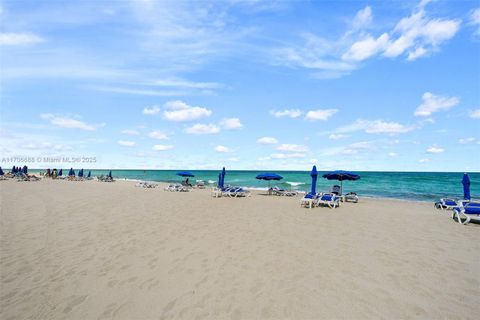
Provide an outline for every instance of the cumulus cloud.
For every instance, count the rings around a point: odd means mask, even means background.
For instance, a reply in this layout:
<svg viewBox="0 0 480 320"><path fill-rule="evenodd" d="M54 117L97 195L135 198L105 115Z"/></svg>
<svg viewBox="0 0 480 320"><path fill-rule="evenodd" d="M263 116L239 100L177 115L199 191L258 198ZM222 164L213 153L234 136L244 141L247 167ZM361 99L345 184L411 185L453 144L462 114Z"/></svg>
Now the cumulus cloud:
<svg viewBox="0 0 480 320"><path fill-rule="evenodd" d="M133 135L139 135L140 133L138 131L129 129L125 129L127 130L122 130L121 132L122 134Z"/></svg>
<svg viewBox="0 0 480 320"><path fill-rule="evenodd" d="M460 100L456 97L447 97L439 96L429 92L425 92L422 97L422 105L418 106L414 113L415 116L429 116L433 113L440 111L445 111L458 104Z"/></svg>
<svg viewBox="0 0 480 320"><path fill-rule="evenodd" d="M186 129L186 133L191 134L199 135L206 134L215 134L219 132L220 132L220 128L218 126L211 124L196 124Z"/></svg>
<svg viewBox="0 0 480 320"><path fill-rule="evenodd" d="M40 43L45 41L43 38L39 36L32 33L0 33L0 46L13 46L28 45Z"/></svg>
<svg viewBox="0 0 480 320"><path fill-rule="evenodd" d="M156 105L149 107L145 107L143 110L143 114L146 115L155 115L159 113L160 112L160 108L157 106Z"/></svg>
<svg viewBox="0 0 480 320"><path fill-rule="evenodd" d="M275 138L271 137L262 137L257 140L257 143L264 144L277 144L278 142L279 141Z"/></svg>
<svg viewBox="0 0 480 320"><path fill-rule="evenodd" d="M303 113L301 110L297 109L284 109L286 110L279 111L271 110L270 113L272 115L275 117L285 117L296 118L300 117Z"/></svg>
<svg viewBox="0 0 480 320"><path fill-rule="evenodd" d="M435 154L442 153L446 150L442 148L437 146L431 146L427 148L426 152L429 153Z"/></svg>
<svg viewBox="0 0 480 320"><path fill-rule="evenodd" d="M64 128L79 129L89 131L95 131L101 125L98 125L88 124L80 120L71 118L56 116L52 114L41 114L40 117L45 120L48 120L52 125Z"/></svg>
<svg viewBox="0 0 480 320"><path fill-rule="evenodd" d="M338 112L338 109L317 109L319 110L314 110L308 111L305 117L305 119L312 121L316 121L318 120L325 121L327 120L336 113Z"/></svg>
<svg viewBox="0 0 480 320"><path fill-rule="evenodd" d="M153 150L158 151L165 151L173 149L173 146L171 145L162 145L158 144L153 146Z"/></svg>
<svg viewBox="0 0 480 320"><path fill-rule="evenodd" d="M226 118L221 121L220 124L224 129L229 130L233 130L242 128L243 126L239 118Z"/></svg>
<svg viewBox="0 0 480 320"><path fill-rule="evenodd" d="M342 134L335 134L333 133L329 135L328 138L332 140L337 140L342 139L348 137L348 135Z"/></svg>
<svg viewBox="0 0 480 320"><path fill-rule="evenodd" d="M384 33L376 39L369 35L368 35L363 39L356 42L351 46L347 52L342 55L342 59L347 60L357 61L361 61L366 59L372 56L377 54L383 50L385 50L388 44L389 40L388 34Z"/></svg>
<svg viewBox="0 0 480 320"><path fill-rule="evenodd" d="M148 134L148 136L151 138L161 140L165 140L169 139L168 136L168 135L161 131L153 131Z"/></svg>
<svg viewBox="0 0 480 320"><path fill-rule="evenodd" d="M180 100L173 101L169 101L165 103L164 107L171 111L164 111L163 115L166 120L179 122L197 120L203 118L208 117L212 114L211 110L201 107L195 106L191 106Z"/></svg>
<svg viewBox="0 0 480 320"><path fill-rule="evenodd" d="M120 140L116 142L121 146L126 147L133 147L137 144L133 141Z"/></svg>
<svg viewBox="0 0 480 320"><path fill-rule="evenodd" d="M469 114L470 118L476 119L480 119L480 109L475 109L477 110L472 110Z"/></svg>
<svg viewBox="0 0 480 320"><path fill-rule="evenodd" d="M233 151L229 148L221 145L219 145L215 147L215 151L221 153L228 153Z"/></svg>
<svg viewBox="0 0 480 320"><path fill-rule="evenodd" d="M298 152L296 153L303 152L308 152L309 148L308 147L304 145L290 144L280 144L276 149L280 151L289 152Z"/></svg>

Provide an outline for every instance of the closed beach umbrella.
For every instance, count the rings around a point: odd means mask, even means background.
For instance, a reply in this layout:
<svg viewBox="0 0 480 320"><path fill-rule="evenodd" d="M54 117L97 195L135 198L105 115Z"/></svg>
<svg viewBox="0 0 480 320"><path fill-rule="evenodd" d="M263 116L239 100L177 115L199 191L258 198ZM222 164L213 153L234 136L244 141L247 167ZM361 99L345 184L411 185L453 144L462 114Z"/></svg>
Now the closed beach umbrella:
<svg viewBox="0 0 480 320"><path fill-rule="evenodd" d="M269 182L269 190L270 188L270 182L271 180L275 180L277 181L283 179L283 177L277 174L273 173L265 172L267 173L262 173L257 175L256 178L257 179L261 180L265 180Z"/></svg>
<svg viewBox="0 0 480 320"><path fill-rule="evenodd" d="M0 168L0 176L4 175L4 173L1 167Z"/></svg>
<svg viewBox="0 0 480 320"><path fill-rule="evenodd" d="M463 186L464 190L464 198L465 200L469 200L471 199L470 190L470 181L469 177L467 173L464 173L462 181Z"/></svg>
<svg viewBox="0 0 480 320"><path fill-rule="evenodd" d="M226 171L224 166L221 172L221 183L220 188L224 188L225 179Z"/></svg>
<svg viewBox="0 0 480 320"><path fill-rule="evenodd" d="M346 180L356 180L360 179L360 176L354 173L347 171L339 170L335 170L337 171L332 171L327 173L323 175L323 178L325 178L329 180L337 180L341 182L342 193L343 191L343 181Z"/></svg>
<svg viewBox="0 0 480 320"><path fill-rule="evenodd" d="M63 172L61 168L58 173L58 176L62 176L63 174Z"/></svg>
<svg viewBox="0 0 480 320"><path fill-rule="evenodd" d="M75 173L72 167L69 171L68 176L75 176Z"/></svg>
<svg viewBox="0 0 480 320"><path fill-rule="evenodd" d="M221 187L221 178L222 176L220 172L218 175L218 183L217 185L220 189Z"/></svg>
<svg viewBox="0 0 480 320"><path fill-rule="evenodd" d="M312 169L311 174L310 174L312 178L311 192L309 192L313 195L317 194L316 193L316 186L318 173L315 164Z"/></svg>
<svg viewBox="0 0 480 320"><path fill-rule="evenodd" d="M179 171L181 172L177 172L176 175L183 177L194 177L194 174L190 172L186 171Z"/></svg>
<svg viewBox="0 0 480 320"><path fill-rule="evenodd" d="M83 169L83 167L80 171L79 169L78 176L79 177L83 177L84 172Z"/></svg>
<svg viewBox="0 0 480 320"><path fill-rule="evenodd" d="M11 173L15 173L13 174L17 173L16 167L14 166L13 165L11 172Z"/></svg>
<svg viewBox="0 0 480 320"><path fill-rule="evenodd" d="M26 165L22 168L24 169L22 170L24 174L27 174L28 172L28 167Z"/></svg>
<svg viewBox="0 0 480 320"><path fill-rule="evenodd" d="M108 176L110 178L112 178L112 172L110 169Z"/></svg>
<svg viewBox="0 0 480 320"><path fill-rule="evenodd" d="M87 177L88 178L92 177L91 176L91 171L89 170Z"/></svg>

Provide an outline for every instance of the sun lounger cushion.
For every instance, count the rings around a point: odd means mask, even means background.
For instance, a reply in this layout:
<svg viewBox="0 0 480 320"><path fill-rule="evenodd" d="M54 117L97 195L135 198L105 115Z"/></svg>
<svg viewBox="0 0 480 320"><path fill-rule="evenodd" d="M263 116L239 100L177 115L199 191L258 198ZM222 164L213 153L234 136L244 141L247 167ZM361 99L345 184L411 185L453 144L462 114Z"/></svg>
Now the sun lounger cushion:
<svg viewBox="0 0 480 320"><path fill-rule="evenodd" d="M480 215L480 206L467 206L463 208L465 209L464 213L466 214L469 214ZM456 208L453 210L460 212L461 210L461 208Z"/></svg>

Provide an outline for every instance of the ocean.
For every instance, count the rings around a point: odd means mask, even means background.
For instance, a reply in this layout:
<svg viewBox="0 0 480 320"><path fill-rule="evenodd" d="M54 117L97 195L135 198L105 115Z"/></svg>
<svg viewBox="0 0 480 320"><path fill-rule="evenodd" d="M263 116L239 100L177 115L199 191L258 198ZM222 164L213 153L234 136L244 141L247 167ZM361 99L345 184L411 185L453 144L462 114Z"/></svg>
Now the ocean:
<svg viewBox="0 0 480 320"><path fill-rule="evenodd" d="M434 201L443 197L463 198L463 186L461 182L464 173L444 172L366 172L356 171L362 178L356 181L343 181L343 193L353 191L360 196L422 201ZM141 180L163 182L180 182L183 178L176 175L177 170L112 170L113 177L118 179ZM270 185L301 191L309 191L311 187L310 171L274 171L284 178L279 181L271 181ZM259 189L265 189L269 187L269 182L255 179L256 175L264 171L251 171L227 170L224 183L228 185ZM206 184L210 181L212 185L218 181L219 170L190 170L196 176L190 179L191 183L202 179ZM480 173L469 173L472 197L480 198ZM317 186L317 191L328 191L331 186L341 182L333 180L328 180L321 177L324 172L319 171ZM108 170L92 170L92 176L104 175L108 174ZM39 170L31 170L31 172L39 172ZM64 174L69 171L64 169ZM86 175L89 170L84 170Z"/></svg>

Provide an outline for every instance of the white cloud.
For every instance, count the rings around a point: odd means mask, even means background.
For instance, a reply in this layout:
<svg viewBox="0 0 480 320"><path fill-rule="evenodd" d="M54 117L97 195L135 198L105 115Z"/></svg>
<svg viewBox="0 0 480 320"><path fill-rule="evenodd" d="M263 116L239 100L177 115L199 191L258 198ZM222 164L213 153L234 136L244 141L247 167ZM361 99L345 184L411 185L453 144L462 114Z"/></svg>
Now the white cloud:
<svg viewBox="0 0 480 320"><path fill-rule="evenodd" d="M358 119L353 123L349 125L340 128L335 131L335 133L346 133L364 130L367 133L376 134L380 134L384 133L389 134L395 134L406 133L416 129L412 126L407 126L399 123L393 122L388 122L381 120L377 120L371 121Z"/></svg>
<svg viewBox="0 0 480 320"><path fill-rule="evenodd" d="M363 141L359 142L353 143L341 149L338 153L346 155L355 155L361 152L371 150L376 146L370 141Z"/></svg>
<svg viewBox="0 0 480 320"><path fill-rule="evenodd" d="M221 145L219 145L215 147L215 151L221 153L228 153L233 151L229 148Z"/></svg>
<svg viewBox="0 0 480 320"><path fill-rule="evenodd" d="M264 144L277 144L278 142L278 140L272 137L262 137L257 140L257 143Z"/></svg>
<svg viewBox="0 0 480 320"><path fill-rule="evenodd" d="M296 153L303 152L308 152L309 148L308 147L304 145L290 144L280 144L276 149L280 151L289 152L298 152Z"/></svg>
<svg viewBox="0 0 480 320"><path fill-rule="evenodd" d="M125 129L127 130L122 130L121 132L122 134L133 135L139 135L140 133L138 131L129 129Z"/></svg>
<svg viewBox="0 0 480 320"><path fill-rule="evenodd" d="M173 149L173 146L171 145L162 145L158 144L153 146L153 150L158 151L165 151Z"/></svg>
<svg viewBox="0 0 480 320"><path fill-rule="evenodd" d="M475 8L477 9L472 10L469 23L474 26L477 26L477 30L475 31L475 35L478 36L480 36L480 8Z"/></svg>
<svg viewBox="0 0 480 320"><path fill-rule="evenodd" d="M461 144L467 144L474 143L476 140L477 139L473 137L469 137L467 138L463 138L458 140L458 143Z"/></svg>
<svg viewBox="0 0 480 320"><path fill-rule="evenodd" d="M393 157L397 157L398 155L398 154L394 152L390 152L389 154L388 152L388 156Z"/></svg>
<svg viewBox="0 0 480 320"><path fill-rule="evenodd" d="M41 37L32 33L0 33L0 46L10 46L29 45L44 42L44 39Z"/></svg>
<svg viewBox="0 0 480 320"><path fill-rule="evenodd" d="M329 135L328 138L332 140L337 140L342 139L348 137L348 135L342 134L335 134L333 133Z"/></svg>
<svg viewBox="0 0 480 320"><path fill-rule="evenodd" d="M166 120L173 121L177 121L179 122L184 121L188 121L197 120L202 118L209 117L212 113L212 111L202 107L191 106L180 100L176 100L174 101L169 101L165 103L164 107L172 111L164 111L163 115Z"/></svg>
<svg viewBox="0 0 480 320"><path fill-rule="evenodd" d="M82 121L75 119L63 117L56 116L52 114L42 114L39 116L43 119L47 120L53 125L60 127L66 128L79 129L89 131L95 131L101 125L96 125L88 124Z"/></svg>
<svg viewBox="0 0 480 320"><path fill-rule="evenodd" d="M302 153L274 153L276 154L272 154L268 157L271 159L283 159L298 158L302 158L306 157L306 155ZM268 161L268 158L267 159Z"/></svg>
<svg viewBox="0 0 480 320"><path fill-rule="evenodd" d="M433 94L429 92L425 92L422 97L422 105L418 106L414 113L415 116L429 116L433 113L440 111L444 111L449 109L459 103L459 99L456 97L448 97L438 96Z"/></svg>
<svg viewBox="0 0 480 320"><path fill-rule="evenodd" d="M148 136L151 138L161 140L165 140L169 139L168 135L161 131L153 131L148 134Z"/></svg>
<svg viewBox="0 0 480 320"><path fill-rule="evenodd" d="M420 158L419 163L426 163L430 161L430 159L426 158L422 159L421 160Z"/></svg>
<svg viewBox="0 0 480 320"><path fill-rule="evenodd" d="M224 129L229 130L233 130L242 128L243 126L239 118L226 118L221 121L220 124Z"/></svg>
<svg viewBox="0 0 480 320"><path fill-rule="evenodd" d="M361 61L366 59L380 52L385 49L388 43L389 39L389 35L385 33L375 39L370 35L366 36L365 38L354 43L347 52L342 55L342 59L346 60Z"/></svg>
<svg viewBox="0 0 480 320"><path fill-rule="evenodd" d="M317 109L319 110L314 110L308 111L305 117L305 119L313 121L320 120L325 121L327 120L336 113L338 112L338 109Z"/></svg>
<svg viewBox="0 0 480 320"><path fill-rule="evenodd" d="M476 119L480 119L480 109L475 109L477 110L472 110L469 114L470 118Z"/></svg>
<svg viewBox="0 0 480 320"><path fill-rule="evenodd" d="M285 109L287 110L279 111L271 110L270 113L272 115L275 117L285 117L296 118L300 117L303 113L301 110L297 109Z"/></svg>
<svg viewBox="0 0 480 320"><path fill-rule="evenodd" d="M213 82L194 82L187 80L179 78L170 78L168 79L162 79L151 81L150 85L165 87L187 88L188 89L216 89L224 87L222 84Z"/></svg>
<svg viewBox="0 0 480 320"><path fill-rule="evenodd" d="M136 143L132 141L120 140L116 142L118 143L118 144L124 147L133 147L137 144Z"/></svg>
<svg viewBox="0 0 480 320"><path fill-rule="evenodd" d="M426 152L429 153L435 154L442 153L446 150L442 148L437 146L429 146L431 147L427 148Z"/></svg>
<svg viewBox="0 0 480 320"><path fill-rule="evenodd" d="M367 6L363 9L358 11L355 17L354 17L352 25L354 29L361 29L366 27L370 25L373 19L371 7Z"/></svg>
<svg viewBox="0 0 480 320"><path fill-rule="evenodd" d="M148 115L155 115L159 113L161 109L157 106L155 105L153 106L144 108L143 110L143 114Z"/></svg>
<svg viewBox="0 0 480 320"><path fill-rule="evenodd" d="M186 133L191 134L201 135L202 134L215 134L219 132L220 132L220 128L215 125L211 124L196 124L186 129Z"/></svg>

